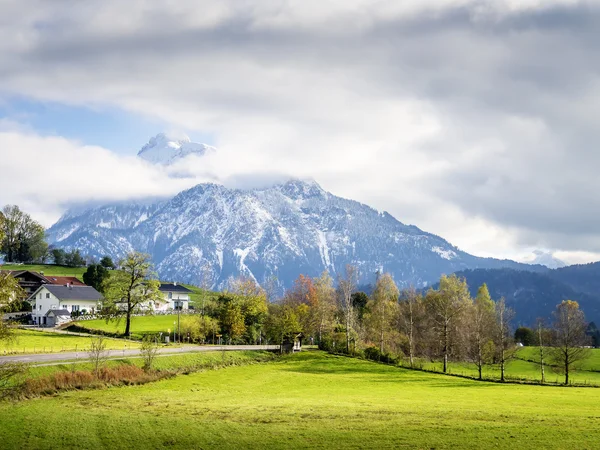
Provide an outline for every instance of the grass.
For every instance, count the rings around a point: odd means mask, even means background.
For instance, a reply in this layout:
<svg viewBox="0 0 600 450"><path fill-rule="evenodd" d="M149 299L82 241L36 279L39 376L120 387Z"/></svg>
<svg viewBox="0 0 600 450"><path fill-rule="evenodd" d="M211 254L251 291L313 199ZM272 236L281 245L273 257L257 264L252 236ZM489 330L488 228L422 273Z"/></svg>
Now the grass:
<svg viewBox="0 0 600 450"><path fill-rule="evenodd" d="M166 335L169 329L173 332L176 326L177 319L177 315L157 315L153 316L136 316L132 317L131 326L131 333L133 338L141 338L147 334L157 334L161 332ZM123 318L120 322L114 321L107 322L101 319L94 320L84 320L76 322L77 326L91 330L98 330L110 333L124 334L125 329L125 321Z"/></svg>
<svg viewBox="0 0 600 450"><path fill-rule="evenodd" d="M337 448L526 448L569 449L597 448L600 444L600 417L597 406L600 399L600 389L566 388L486 383L402 369L361 360L327 355L320 352L307 352L267 364L241 366L177 377L141 386L122 387L96 391L73 391L53 397L0 405L0 441L5 449L20 448ZM44 426L38 426L40 416Z"/></svg>
<svg viewBox="0 0 600 450"><path fill-rule="evenodd" d="M275 357L273 353L265 351L228 351L226 352L217 351L203 352L181 354L163 355L157 355L152 368L162 371L175 371L183 373L196 371L203 368L209 368L217 364L221 364L225 363L234 365L238 365L259 360L269 360ZM62 363L50 365L29 367L28 372L28 377L36 377L48 375L62 371L87 370L92 370L93 365L86 361L77 363ZM140 357L121 358L111 359L106 362L106 367L113 368L123 365L134 365L138 367L143 367L143 359Z"/></svg>
<svg viewBox="0 0 600 450"><path fill-rule="evenodd" d="M15 339L11 341L0 341L0 355L6 354L25 353L53 353L67 351L82 351L90 346L90 337L62 334L42 331L17 329L14 332ZM116 339L106 338L107 349L139 348L139 343Z"/></svg>
<svg viewBox="0 0 600 450"><path fill-rule="evenodd" d="M28 270L38 272L42 272L46 275L61 276L74 276L81 280L86 270L86 267L74 267L60 266L48 264L37 264L33 265L25 264L5 264L0 267L3 270Z"/></svg>

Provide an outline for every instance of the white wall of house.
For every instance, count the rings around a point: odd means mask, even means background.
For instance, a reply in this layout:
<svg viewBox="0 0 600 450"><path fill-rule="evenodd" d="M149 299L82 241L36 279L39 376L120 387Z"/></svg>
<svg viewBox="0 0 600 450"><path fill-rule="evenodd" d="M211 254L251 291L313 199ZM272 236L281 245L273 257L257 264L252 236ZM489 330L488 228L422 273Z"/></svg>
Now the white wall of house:
<svg viewBox="0 0 600 450"><path fill-rule="evenodd" d="M32 318L35 324L44 325L43 318L50 309L65 309L70 312L86 310L88 312L95 312L98 308L98 302L91 300L69 300L61 301L43 286L35 293L35 298L30 298L30 302L36 302L32 306Z"/></svg>
<svg viewBox="0 0 600 450"><path fill-rule="evenodd" d="M156 303L148 306L152 310L165 312L166 311L175 310L176 306L180 305L182 310L189 310L189 300L190 302L189 294L179 292L161 291L164 295L164 301L160 303Z"/></svg>

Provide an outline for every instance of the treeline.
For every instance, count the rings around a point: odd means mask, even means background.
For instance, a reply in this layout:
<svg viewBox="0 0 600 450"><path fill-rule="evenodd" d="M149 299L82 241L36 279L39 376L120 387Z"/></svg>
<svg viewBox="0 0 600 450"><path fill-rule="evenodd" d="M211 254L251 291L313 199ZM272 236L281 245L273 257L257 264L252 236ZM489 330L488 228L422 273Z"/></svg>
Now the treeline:
<svg viewBox="0 0 600 450"><path fill-rule="evenodd" d="M503 299L492 299L485 284L480 286L475 297L471 297L466 281L454 275L442 277L438 288L422 293L412 289L400 291L389 274L380 274L370 295L356 290L357 269L349 265L344 275L335 280L326 272L316 279L301 275L281 299L269 303L267 293L250 280L236 280L228 290L203 306L201 315L186 317L182 331L198 342L213 342L218 335L227 343L282 343L301 335L306 343L314 343L324 350L352 354L361 354L367 358L389 362L404 361L408 366L417 368L422 361L441 361L445 373L451 363L471 363L477 367L480 380L485 365L499 366L501 381L505 380L506 365L518 349L512 324L515 315ZM561 369L565 375L565 383L577 363L587 356L590 339L586 334L587 322L576 301L566 300L556 306L553 323L546 325L540 320L529 342L541 347L541 372L546 361Z"/></svg>

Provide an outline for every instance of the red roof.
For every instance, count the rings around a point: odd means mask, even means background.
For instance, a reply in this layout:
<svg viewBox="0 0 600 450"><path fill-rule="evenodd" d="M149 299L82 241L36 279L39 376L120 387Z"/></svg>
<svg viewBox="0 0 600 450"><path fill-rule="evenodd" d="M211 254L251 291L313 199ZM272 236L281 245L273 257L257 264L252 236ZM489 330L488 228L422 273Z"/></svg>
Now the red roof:
<svg viewBox="0 0 600 450"><path fill-rule="evenodd" d="M47 279L49 284L58 285L65 285L70 284L74 286L85 286L85 284L75 277L62 277L58 276L44 275L44 278Z"/></svg>

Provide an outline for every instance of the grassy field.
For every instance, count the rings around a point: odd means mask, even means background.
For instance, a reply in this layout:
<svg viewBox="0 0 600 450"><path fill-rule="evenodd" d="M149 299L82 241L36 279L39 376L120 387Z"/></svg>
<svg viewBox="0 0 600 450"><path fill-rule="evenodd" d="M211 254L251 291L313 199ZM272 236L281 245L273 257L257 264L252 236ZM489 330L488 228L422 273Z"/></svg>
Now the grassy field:
<svg viewBox="0 0 600 450"><path fill-rule="evenodd" d="M72 267L52 265L45 265L41 264L37 265L11 264L0 265L1 270L28 270L38 272L42 272L46 275L63 276L74 276L82 280L82 277L86 270L86 267Z"/></svg>
<svg viewBox="0 0 600 450"><path fill-rule="evenodd" d="M81 351L90 346L90 337L61 334L49 332L19 329L14 332L15 339L10 341L0 341L0 355L6 354L23 353L52 353L66 351ZM106 339L107 349L139 348L139 343L124 340L114 339Z"/></svg>
<svg viewBox="0 0 600 450"><path fill-rule="evenodd" d="M157 334L161 332L166 335L169 329L173 332L176 327L177 315L156 315L154 316L136 316L132 317L131 326L131 333L133 338L141 338L146 334ZM110 333L124 333L125 327L125 321L123 318L118 324L115 320L107 323L105 320L98 319L94 320L86 320L75 322L80 327L92 330L99 330Z"/></svg>
<svg viewBox="0 0 600 450"><path fill-rule="evenodd" d="M508 381L540 382L541 377L539 365L531 362L518 359L513 359L507 363L505 375ZM579 369L570 373L570 381L572 384L595 385L600 386L600 372ZM475 364L450 362L449 367L449 373L464 376L476 378L479 375ZM564 383L564 375L555 370L548 364L545 368L545 377L546 383L550 383L559 384ZM500 380L500 368L496 365L484 367L482 374L484 379ZM442 372L443 367L441 362L423 362L422 369Z"/></svg>
<svg viewBox="0 0 600 450"><path fill-rule="evenodd" d="M0 441L5 449L20 448L342 448L506 448L591 449L600 447L600 416L598 409L600 389L568 388L486 383L407 370L360 360L328 355L318 352L307 352L267 364L242 366L192 374L141 386L134 386L95 391L69 392L53 397L0 405ZM44 426L35 426L41 416Z"/></svg>

